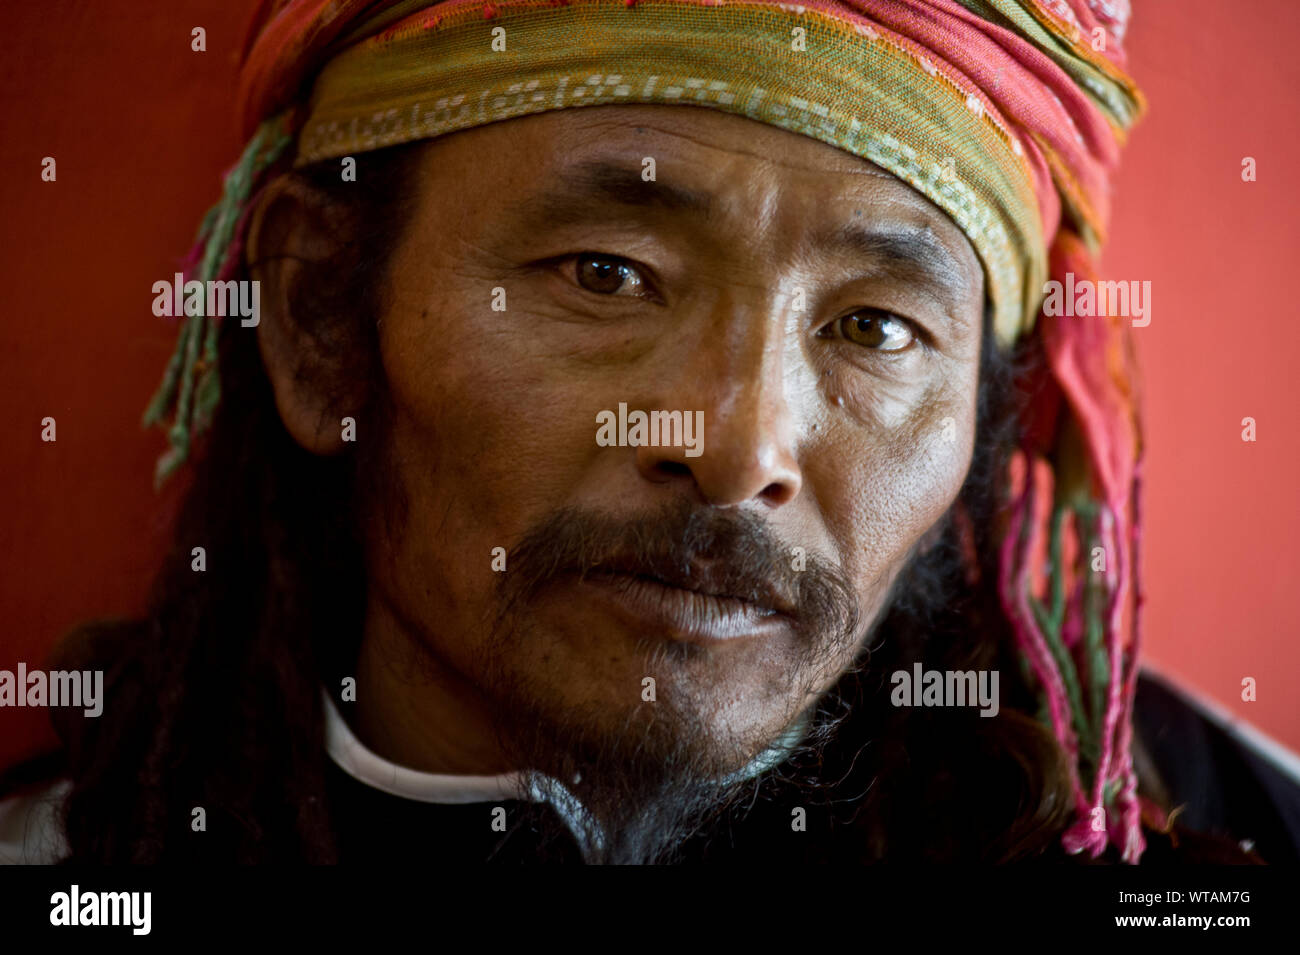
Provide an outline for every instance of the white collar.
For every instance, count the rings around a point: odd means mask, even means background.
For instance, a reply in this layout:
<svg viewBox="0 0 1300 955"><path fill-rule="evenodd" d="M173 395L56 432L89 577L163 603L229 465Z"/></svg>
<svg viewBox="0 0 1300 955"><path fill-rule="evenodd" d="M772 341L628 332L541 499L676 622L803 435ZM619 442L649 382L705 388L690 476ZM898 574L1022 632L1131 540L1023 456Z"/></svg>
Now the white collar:
<svg viewBox="0 0 1300 955"><path fill-rule="evenodd" d="M427 803L460 804L520 800L549 803L560 816L586 855L590 840L599 846L603 841L603 835L574 796L561 784L551 779L554 791L544 792L525 781L524 774L516 772L487 776L428 773L397 765L368 749L356 736L339 712L329 691L322 687L325 721L326 750L333 761L348 775L367 786L399 797Z"/></svg>
<svg viewBox="0 0 1300 955"><path fill-rule="evenodd" d="M360 742L339 712L330 693L322 688L325 717L326 748L333 761L351 777L371 787L402 798L429 803L458 804L528 798L523 786L521 773L513 773L485 776L428 773L397 765L373 752Z"/></svg>
<svg viewBox="0 0 1300 955"><path fill-rule="evenodd" d="M553 788L549 793L527 784L522 773L515 772L488 776L425 773L395 764L371 751L357 738L339 712L329 691L321 687L324 708L327 753L342 770L361 783L392 795L427 803L460 804L522 799L537 802L548 802L562 818L585 852L588 847L588 839L598 845L603 842L603 834L575 797L559 781L549 780ZM779 763L806 733L806 724L802 721L730 779L750 778Z"/></svg>

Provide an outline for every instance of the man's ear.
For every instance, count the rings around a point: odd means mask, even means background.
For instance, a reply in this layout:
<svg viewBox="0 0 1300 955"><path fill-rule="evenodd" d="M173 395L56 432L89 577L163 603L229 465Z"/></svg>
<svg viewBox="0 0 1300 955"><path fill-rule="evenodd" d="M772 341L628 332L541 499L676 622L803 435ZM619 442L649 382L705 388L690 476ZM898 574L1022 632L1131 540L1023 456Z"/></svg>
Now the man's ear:
<svg viewBox="0 0 1300 955"><path fill-rule="evenodd" d="M260 196L251 218L245 246L250 278L260 282L261 315L257 331L259 349L282 422L296 442L311 453L335 455L344 449L342 418L357 415L365 402L367 376L359 359L366 349L354 315L322 314L346 299L332 294L311 295L320 286L319 267L339 252L340 223L323 197L295 175L280 176ZM340 281L336 269L328 280Z"/></svg>

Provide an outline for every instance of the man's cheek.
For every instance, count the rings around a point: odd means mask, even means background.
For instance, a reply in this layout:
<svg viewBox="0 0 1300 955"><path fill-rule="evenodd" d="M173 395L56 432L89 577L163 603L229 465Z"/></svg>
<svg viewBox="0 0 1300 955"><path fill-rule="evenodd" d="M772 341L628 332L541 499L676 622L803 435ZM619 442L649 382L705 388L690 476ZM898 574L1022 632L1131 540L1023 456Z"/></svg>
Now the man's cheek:
<svg viewBox="0 0 1300 955"><path fill-rule="evenodd" d="M574 413L562 386L531 354L531 347L516 340L527 338L530 323L499 315L494 322L479 322L472 304L461 297L419 316L430 328L418 328L409 312L388 322L383 343L383 354L393 408L405 426L397 453L427 456L420 445L436 447L440 473L458 483L493 486L534 467L548 456L544 453L563 416ZM518 327L506 333L500 326L517 323Z"/></svg>
<svg viewBox="0 0 1300 955"><path fill-rule="evenodd" d="M464 567L459 576L476 591L495 585L490 565L495 548L509 550L534 521L563 502L581 467L575 448L594 454L594 442L560 411L563 402L540 402L497 395L468 395L443 407L435 428L402 416L410 425L394 428L393 453L401 464L402 482L411 505L403 534L414 537L414 546L435 552L434 566ZM531 414L521 409L538 408Z"/></svg>
<svg viewBox="0 0 1300 955"><path fill-rule="evenodd" d="M931 524L947 511L959 493L970 466L974 447L974 417L972 409L956 401L936 404L924 418L912 437L909 470L914 477L914 494L920 514Z"/></svg>
<svg viewBox="0 0 1300 955"><path fill-rule="evenodd" d="M833 475L837 486L844 489L829 515L832 533L840 539L844 566L851 579L859 581L859 592L866 594L869 608L881 603L890 584L909 558L915 545L946 513L958 496L971 460L974 423L958 404L943 404L919 416L910 426L848 459L853 465Z"/></svg>

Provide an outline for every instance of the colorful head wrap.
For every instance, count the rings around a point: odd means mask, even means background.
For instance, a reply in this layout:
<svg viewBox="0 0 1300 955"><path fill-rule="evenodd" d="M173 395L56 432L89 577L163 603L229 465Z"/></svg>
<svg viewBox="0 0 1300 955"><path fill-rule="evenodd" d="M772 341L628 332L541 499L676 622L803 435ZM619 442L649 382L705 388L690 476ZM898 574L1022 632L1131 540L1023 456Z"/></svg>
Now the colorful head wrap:
<svg viewBox="0 0 1300 955"><path fill-rule="evenodd" d="M1130 742L1139 640L1137 583L1139 431L1127 326L1124 317L1061 317L1039 312L1047 278L1093 280L1093 260L1106 234L1112 176L1126 130L1144 110L1143 98L1125 71L1121 44L1128 16L1128 0L816 0L798 5L755 0L263 0L253 20L239 81L240 114L250 146L226 178L224 197L205 218L186 278L227 280L239 270L244 228L258 191L277 171L547 110L624 103L693 105L731 112L824 141L873 162L914 187L950 215L971 242L985 269L997 336L1006 345L1036 333L1048 362L1040 381L1026 383L1035 397L1011 470L1012 504L1001 556L1000 595L1051 728L1068 757L1077 816L1063 838L1068 851L1098 854L1111 842L1133 863L1144 849ZM145 418L150 424L176 412L159 479L185 460L192 437L206 428L218 400L217 323L205 316L185 316L176 353Z"/></svg>

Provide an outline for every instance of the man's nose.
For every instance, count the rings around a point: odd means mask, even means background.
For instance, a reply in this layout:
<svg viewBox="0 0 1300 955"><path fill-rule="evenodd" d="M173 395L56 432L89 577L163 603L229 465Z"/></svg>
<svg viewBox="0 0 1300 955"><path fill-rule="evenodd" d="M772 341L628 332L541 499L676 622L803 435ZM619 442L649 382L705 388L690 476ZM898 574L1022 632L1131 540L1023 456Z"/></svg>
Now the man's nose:
<svg viewBox="0 0 1300 955"><path fill-rule="evenodd" d="M661 396L676 400L668 406L702 420L703 432L696 449L683 446L639 446L635 461L642 476L655 483L690 482L702 501L714 506L730 506L755 501L776 508L795 498L803 482L799 463L795 420L787 396L787 377L784 372L783 335L768 330L768 334L754 334L742 341L715 341L712 348L702 342L675 368L670 385L657 390Z"/></svg>

